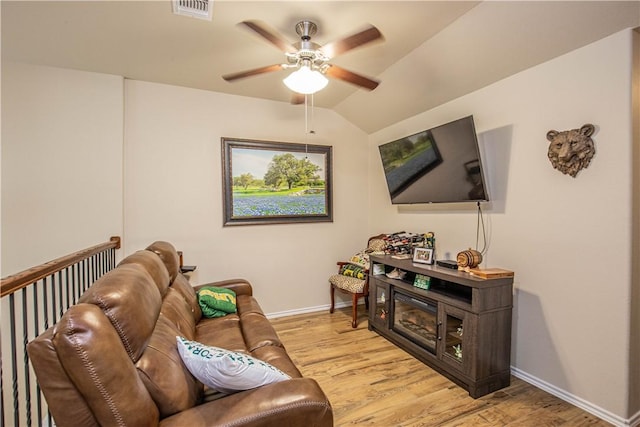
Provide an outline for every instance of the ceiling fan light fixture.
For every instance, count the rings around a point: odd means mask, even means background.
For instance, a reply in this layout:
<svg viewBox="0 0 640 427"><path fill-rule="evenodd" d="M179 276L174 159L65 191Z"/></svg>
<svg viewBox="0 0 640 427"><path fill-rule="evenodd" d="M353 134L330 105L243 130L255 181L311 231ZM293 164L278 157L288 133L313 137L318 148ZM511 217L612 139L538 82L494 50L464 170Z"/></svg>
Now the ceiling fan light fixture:
<svg viewBox="0 0 640 427"><path fill-rule="evenodd" d="M307 66L303 66L292 73L282 81L292 91L303 94L312 94L321 90L328 84L328 79L317 70L312 70Z"/></svg>

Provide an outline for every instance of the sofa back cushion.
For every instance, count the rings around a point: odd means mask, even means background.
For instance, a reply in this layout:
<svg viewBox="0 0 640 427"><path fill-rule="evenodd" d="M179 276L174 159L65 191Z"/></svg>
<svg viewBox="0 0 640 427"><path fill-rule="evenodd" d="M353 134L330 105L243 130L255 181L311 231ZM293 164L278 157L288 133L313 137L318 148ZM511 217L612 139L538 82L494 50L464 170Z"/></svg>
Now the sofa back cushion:
<svg viewBox="0 0 640 427"><path fill-rule="evenodd" d="M55 327L50 327L27 345L28 354L38 380L38 384L46 398L49 409L58 426L62 427L66 426L83 427L98 425L91 409L83 396L71 380L62 366L52 342Z"/></svg>
<svg viewBox="0 0 640 427"><path fill-rule="evenodd" d="M163 241L156 241L147 247L146 249L157 254L165 265L169 273L171 280L175 279L179 272L180 264L180 259L178 254L174 246L170 243Z"/></svg>
<svg viewBox="0 0 640 427"><path fill-rule="evenodd" d="M146 271L150 274L160 293L163 297L170 283L170 278L166 267L158 255L152 252L144 250L140 250L124 258L118 265L133 264L138 264L144 267Z"/></svg>
<svg viewBox="0 0 640 427"><path fill-rule="evenodd" d="M172 323L177 331L183 336L188 337L195 337L196 325L193 315L189 306L180 293L174 289L170 288L164 298L162 304L160 317L164 317Z"/></svg>
<svg viewBox="0 0 640 427"><path fill-rule="evenodd" d="M120 335L116 331L110 320L97 305L80 303L68 309L56 325L52 342L63 368L92 412L99 425L118 425L157 426L159 418L159 411L138 375L128 353L123 346Z"/></svg>
<svg viewBox="0 0 640 427"><path fill-rule="evenodd" d="M161 303L160 293L152 278L143 266L136 264L126 264L120 266L104 275L89 288L78 301L82 303L92 304L100 308L111 322L131 360L135 363L143 352L152 334L160 311Z"/></svg>
<svg viewBox="0 0 640 427"><path fill-rule="evenodd" d="M186 277L182 274L178 274L171 284L171 288L179 292L188 304L190 308L195 322L199 322L202 317L201 309L199 305L198 298L197 294L195 290L188 281Z"/></svg>
<svg viewBox="0 0 640 427"><path fill-rule="evenodd" d="M176 339L181 333L169 319L161 314L158 320L150 341L141 357L136 364L140 378L149 392L160 413L160 419L195 406L202 398L203 388L201 383L195 379L181 361L176 344Z"/></svg>

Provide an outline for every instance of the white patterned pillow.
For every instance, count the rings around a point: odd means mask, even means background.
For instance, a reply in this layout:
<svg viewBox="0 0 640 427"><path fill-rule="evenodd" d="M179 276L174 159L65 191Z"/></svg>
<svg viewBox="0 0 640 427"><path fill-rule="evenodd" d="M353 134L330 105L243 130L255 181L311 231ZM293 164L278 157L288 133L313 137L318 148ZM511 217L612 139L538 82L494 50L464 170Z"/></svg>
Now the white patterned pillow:
<svg viewBox="0 0 640 427"><path fill-rule="evenodd" d="M194 377L207 386L224 393L233 393L239 391L246 390L289 379L288 375L268 363L245 354L231 351L217 347L207 346L198 342L186 340L182 337L176 337L178 351L184 363Z"/></svg>

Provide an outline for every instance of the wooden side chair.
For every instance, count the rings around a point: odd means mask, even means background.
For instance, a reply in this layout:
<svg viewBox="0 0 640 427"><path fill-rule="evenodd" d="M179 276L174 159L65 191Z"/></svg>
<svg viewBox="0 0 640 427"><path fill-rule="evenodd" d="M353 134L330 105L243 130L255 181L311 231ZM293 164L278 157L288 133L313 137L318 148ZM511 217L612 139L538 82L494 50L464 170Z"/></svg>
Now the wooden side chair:
<svg viewBox="0 0 640 427"><path fill-rule="evenodd" d="M381 238L385 235L381 234L376 236L370 237L368 241L367 249L354 256L351 261L337 261L338 273L333 275L329 278L330 286L331 300L330 313L334 313L335 299L335 290L352 295L352 327L357 328L357 309L358 301L361 297L365 297L365 307L368 312L369 305L369 286L368 277L369 268L368 253L383 253L385 243Z"/></svg>

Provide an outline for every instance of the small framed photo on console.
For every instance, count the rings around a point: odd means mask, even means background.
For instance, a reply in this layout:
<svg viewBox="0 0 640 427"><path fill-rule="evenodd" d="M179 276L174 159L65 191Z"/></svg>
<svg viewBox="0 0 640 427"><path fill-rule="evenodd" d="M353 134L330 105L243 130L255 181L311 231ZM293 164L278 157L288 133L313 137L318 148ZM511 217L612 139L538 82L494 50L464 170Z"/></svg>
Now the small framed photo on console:
<svg viewBox="0 0 640 427"><path fill-rule="evenodd" d="M423 248L415 247L413 255L413 262L428 264L433 264L433 248Z"/></svg>

